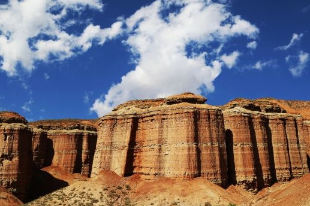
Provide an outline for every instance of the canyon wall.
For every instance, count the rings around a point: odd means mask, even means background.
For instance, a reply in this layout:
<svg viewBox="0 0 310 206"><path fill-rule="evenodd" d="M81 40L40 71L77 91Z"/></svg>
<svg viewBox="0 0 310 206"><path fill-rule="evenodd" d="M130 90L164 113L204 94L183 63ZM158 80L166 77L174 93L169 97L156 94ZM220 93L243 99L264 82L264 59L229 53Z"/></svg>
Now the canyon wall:
<svg viewBox="0 0 310 206"><path fill-rule="evenodd" d="M288 181L293 178L299 177L308 172L306 142L309 137L304 131L305 125L304 118L300 115L286 113L286 110L273 102L259 101L254 101L238 99L229 103L223 107L224 121L226 130L228 169L229 183L243 185L246 189L255 191L271 185L276 182L283 182Z"/></svg>
<svg viewBox="0 0 310 206"><path fill-rule="evenodd" d="M97 138L95 123L91 121L83 120L49 120L34 122L28 124L27 120L23 117L13 112L0 112L0 186L5 188L21 200L27 199L27 192L29 188L34 165L38 168L42 168L48 166L56 166L65 171L71 173L80 173L86 176L90 176Z"/></svg>
<svg viewBox="0 0 310 206"><path fill-rule="evenodd" d="M158 177L189 178L198 177L204 177L217 184L224 186L231 184L241 185L248 190L255 192L276 182L284 182L296 177L300 177L309 171L307 160L307 142L310 143L309 136L309 127L304 118L296 112L292 114L286 112L291 104L285 107L270 99L263 99L255 101L241 99L237 99L221 107L215 107L203 103L207 100L200 96L189 93L185 93L163 99L130 101L117 107L109 114L101 118L98 123L98 138L92 175L94 176L103 170L111 170L122 176L127 176L133 174L138 174L145 179L152 179Z"/></svg>
<svg viewBox="0 0 310 206"><path fill-rule="evenodd" d="M185 94L171 97L166 99L150 100L141 100L129 102L119 106L110 114L105 116L99 120L98 140L95 154L92 174L93 176L104 170L111 170L122 176L127 176L133 174L138 174L145 179L153 179L157 177L187 178L200 177L204 177L217 184L222 185L226 185L227 177L227 173L225 139L225 134L222 111L219 108L203 104L206 100L202 97L187 93Z"/></svg>
<svg viewBox="0 0 310 206"><path fill-rule="evenodd" d="M27 191L32 174L32 134L31 130L27 127L27 121L22 117L16 113L12 112L0 112L0 186L5 188L16 196L21 200L25 199L27 195Z"/></svg>
<svg viewBox="0 0 310 206"><path fill-rule="evenodd" d="M255 192L276 182L285 182L309 172L310 162L310 102L278 100L269 98L253 100L239 99L234 100L223 106L218 107L205 104L206 98L190 93L184 93L162 99L129 101L116 107L111 113L96 121L67 119L63 120L48 120L33 122L28 124L26 119L13 112L0 112L0 185L8 190L22 200L26 198L33 167L42 168L48 166L55 166L69 173L80 173L86 176L95 176L105 170L111 170L122 176L137 174L148 180L160 177L183 178L189 178L202 177L224 187L233 184L242 185L245 189Z"/></svg>
<svg viewBox="0 0 310 206"><path fill-rule="evenodd" d="M97 138L97 133L94 124L89 121L83 120L48 120L33 122L29 124L33 129L33 151L34 155L33 162L40 168L47 166L56 166L69 173L80 173L86 176L90 176Z"/></svg>

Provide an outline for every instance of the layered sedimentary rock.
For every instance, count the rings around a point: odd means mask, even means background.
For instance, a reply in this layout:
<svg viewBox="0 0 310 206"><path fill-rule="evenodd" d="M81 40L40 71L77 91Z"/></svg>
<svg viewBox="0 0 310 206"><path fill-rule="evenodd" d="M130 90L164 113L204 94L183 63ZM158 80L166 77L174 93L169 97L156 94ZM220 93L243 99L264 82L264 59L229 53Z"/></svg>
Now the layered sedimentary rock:
<svg viewBox="0 0 310 206"><path fill-rule="evenodd" d="M309 160L310 154L310 121L308 120L307 120L303 122L304 124L303 130L306 144L307 148L307 155ZM310 162L309 163L310 165Z"/></svg>
<svg viewBox="0 0 310 206"><path fill-rule="evenodd" d="M0 112L0 186L5 188L19 198L23 200L27 195L27 191L31 177L32 171L32 134L31 130L27 126L27 121L22 117L16 113L12 112Z"/></svg>
<svg viewBox="0 0 310 206"><path fill-rule="evenodd" d="M109 114L100 119L98 125L98 141L95 155L92 175L96 175L102 170L111 170L120 175L140 174L144 179L152 179L156 177L190 178L197 177L205 177L211 181L221 185L234 184L243 185L247 190L255 191L271 185L276 182L284 182L296 177L300 177L309 171L307 163L307 142L310 147L309 133L310 129L310 124L305 117L298 105L305 105L299 102L279 101L272 99L247 100L243 99L237 99L219 108L205 104L205 98L189 93L168 97L164 99L130 101L117 107ZM295 111L290 114L286 111Z"/></svg>
<svg viewBox="0 0 310 206"><path fill-rule="evenodd" d="M300 177L308 171L306 148L306 142L305 138L308 138L304 131L304 122L302 116L286 113L286 110L273 102L269 103L260 101L254 101L238 99L224 106L224 119L226 132L227 144L228 174L230 183L235 184L243 184L247 189L256 190L269 186L276 181L280 182L287 181L296 177Z"/></svg>
<svg viewBox="0 0 310 206"><path fill-rule="evenodd" d="M33 140L34 162L39 168L46 166L56 166L70 173L80 173L87 176L90 175L97 137L96 129L93 123L87 121L70 119L68 120L49 120L34 122L30 124L34 131Z"/></svg>
<svg viewBox="0 0 310 206"><path fill-rule="evenodd" d="M44 130L39 128L33 128L32 142L33 156L33 163L39 168L43 168L45 164L44 164L46 160L47 141L47 131Z"/></svg>
<svg viewBox="0 0 310 206"><path fill-rule="evenodd" d="M146 179L152 179L156 177L190 178L197 177L204 177L215 183L222 185L226 185L227 174L225 139L223 116L221 111L218 107L202 104L207 100L202 97L189 93L184 94L156 100L139 100L128 102L115 108L113 112L105 116L99 120L98 139L94 161L92 175L96 175L103 170L111 170L120 175L126 176L133 174L139 174Z"/></svg>

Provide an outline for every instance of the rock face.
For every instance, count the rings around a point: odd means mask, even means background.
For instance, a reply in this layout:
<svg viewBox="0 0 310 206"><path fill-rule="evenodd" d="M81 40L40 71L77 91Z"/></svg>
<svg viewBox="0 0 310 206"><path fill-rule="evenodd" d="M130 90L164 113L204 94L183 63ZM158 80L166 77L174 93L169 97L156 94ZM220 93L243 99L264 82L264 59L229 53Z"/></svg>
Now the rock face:
<svg viewBox="0 0 310 206"><path fill-rule="evenodd" d="M171 96L163 99L130 101L118 106L109 114L101 118L96 125L93 121L68 119L62 120L48 120L33 122L28 124L26 119L13 112L0 112L0 185L22 200L27 197L27 192L32 174L34 164L38 168L51 166L69 173L80 173L86 176L95 176L102 171L110 170L122 176L137 174L143 179L150 180L158 177L187 178L203 177L212 182L225 187L231 184L243 185L246 189L255 192L276 182L283 182L300 177L309 171L310 165L310 102L278 100L269 98L253 100L236 99L221 107L206 105L204 97L190 93L184 93L179 95Z"/></svg>
<svg viewBox="0 0 310 206"><path fill-rule="evenodd" d="M308 172L306 146L306 139L310 137L304 133L305 124L302 116L293 114L288 114L285 109L273 102L266 103L265 100L252 101L248 100L237 99L223 107L224 120L226 129L228 169L229 182L233 184L240 184L244 185L246 189L254 190L258 190L277 182L284 182L296 177L300 177L304 174Z"/></svg>
<svg viewBox="0 0 310 206"><path fill-rule="evenodd" d="M170 97L166 99L132 101L119 106L110 114L104 117L99 120L98 140L96 150L92 175L96 175L103 170L111 170L120 175L125 176L133 174L138 174L145 179L152 179L156 177L166 177L183 178L204 177L215 183L222 185L226 185L227 175L226 154L224 125L222 112L219 108L203 104L206 100L201 96L197 96L190 93Z"/></svg>
<svg viewBox="0 0 310 206"><path fill-rule="evenodd" d="M23 200L27 195L27 191L31 177L32 171L32 134L31 130L27 126L27 121L22 117L16 113L12 112L0 112L0 186L5 188L19 198Z"/></svg>
<svg viewBox="0 0 310 206"><path fill-rule="evenodd" d="M103 170L111 170L122 176L127 176L133 174L138 174L145 179L153 179L157 177L189 178L198 177L204 177L213 182L223 186L234 184L242 185L247 189L255 192L276 182L284 182L296 177L300 177L309 171L307 163L307 148L306 143L310 144L309 136L310 124L300 112L294 102L277 101L273 99L260 99L255 101L242 99L237 99L219 108L205 104L206 99L191 93L186 93L162 99L130 101L117 107L109 114L101 118L98 123L98 140L92 173L93 177Z"/></svg>
<svg viewBox="0 0 310 206"><path fill-rule="evenodd" d="M97 138L97 133L94 124L89 121L77 120L67 119L69 120L49 120L34 122L30 124L34 132L33 139L34 163L40 168L47 166L56 166L70 173L80 173L86 176L90 176Z"/></svg>

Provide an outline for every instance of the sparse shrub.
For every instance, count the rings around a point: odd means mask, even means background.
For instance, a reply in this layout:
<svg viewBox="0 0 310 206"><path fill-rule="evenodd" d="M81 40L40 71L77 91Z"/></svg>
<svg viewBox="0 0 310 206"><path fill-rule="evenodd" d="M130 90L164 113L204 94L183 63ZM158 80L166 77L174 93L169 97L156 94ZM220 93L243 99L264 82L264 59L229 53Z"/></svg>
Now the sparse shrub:
<svg viewBox="0 0 310 206"><path fill-rule="evenodd" d="M121 186L117 186L117 189L122 190L123 188Z"/></svg>

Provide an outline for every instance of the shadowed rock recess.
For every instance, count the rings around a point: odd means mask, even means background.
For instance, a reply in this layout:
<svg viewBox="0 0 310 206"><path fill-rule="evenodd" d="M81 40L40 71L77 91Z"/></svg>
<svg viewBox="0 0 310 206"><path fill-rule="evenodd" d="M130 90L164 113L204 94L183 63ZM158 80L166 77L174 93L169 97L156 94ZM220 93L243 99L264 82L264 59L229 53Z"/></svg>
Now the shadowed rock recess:
<svg viewBox="0 0 310 206"><path fill-rule="evenodd" d="M0 112L0 185L12 193L21 200L26 200L29 191L33 169L42 168L46 166L56 166L66 172L73 173L80 173L86 176L90 176L95 148L97 139L97 133L93 122L85 120L75 120L71 119L61 120L47 120L29 123L22 117L16 113L12 112Z"/></svg>
<svg viewBox="0 0 310 206"><path fill-rule="evenodd" d="M26 119L13 112L0 112L0 185L22 200L26 199L34 167L38 169L48 166L53 166L69 173L79 173L85 175L95 177L101 172L110 170L122 176L129 176L135 174L146 180L151 180L161 177L167 177L180 179L202 177L225 188L231 184L243 186L247 190L255 192L276 182L285 182L291 179L300 177L309 171L310 161L310 102L278 100L269 98L253 100L241 99L236 99L221 107L205 104L206 98L189 92L164 98L151 100L136 100L127 102L118 106L109 114L99 119L95 125L95 120L76 120L72 119L58 120L48 120L33 122L28 124Z"/></svg>

